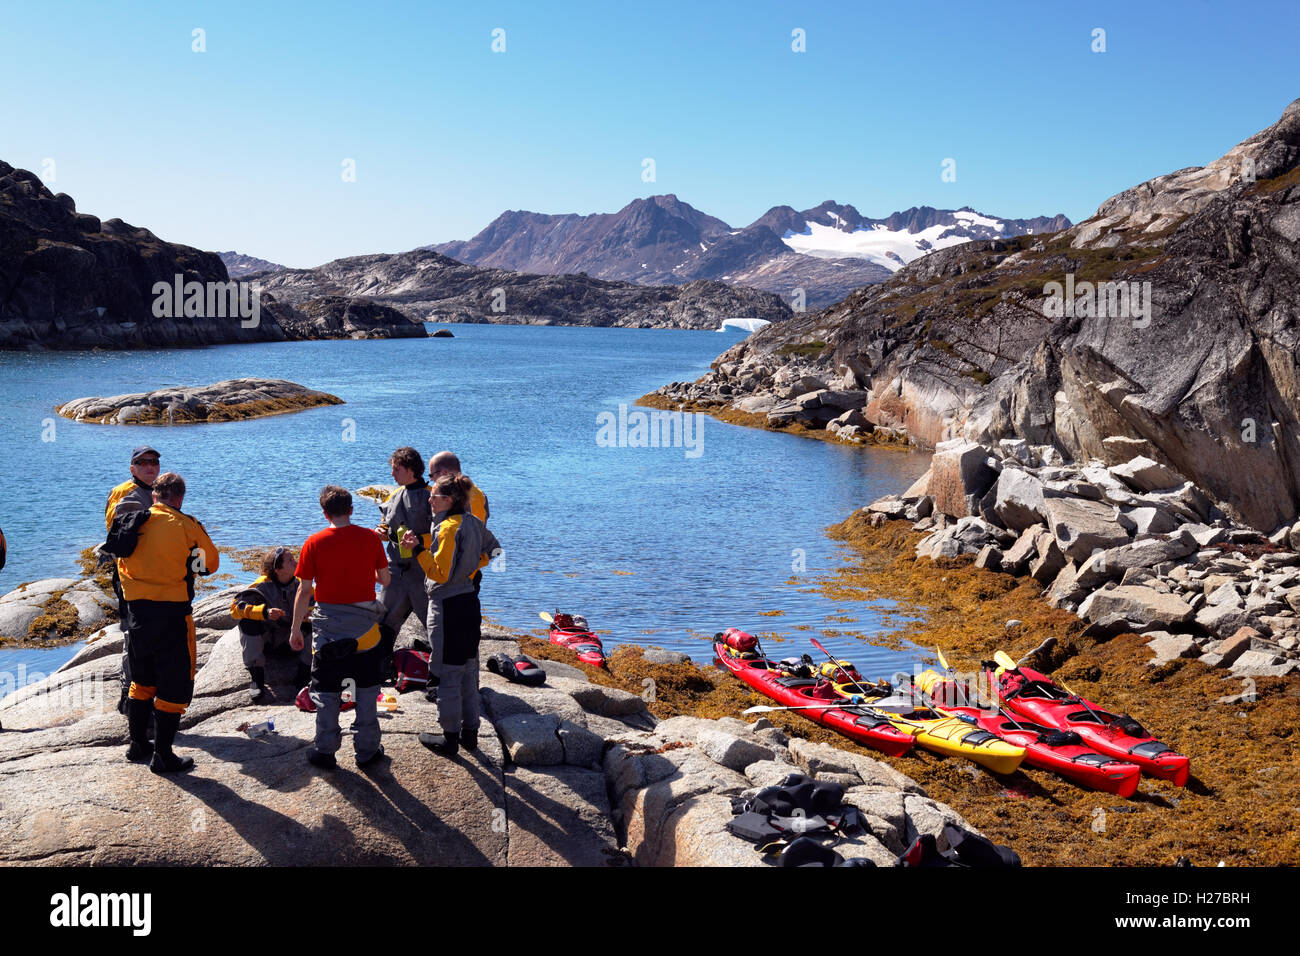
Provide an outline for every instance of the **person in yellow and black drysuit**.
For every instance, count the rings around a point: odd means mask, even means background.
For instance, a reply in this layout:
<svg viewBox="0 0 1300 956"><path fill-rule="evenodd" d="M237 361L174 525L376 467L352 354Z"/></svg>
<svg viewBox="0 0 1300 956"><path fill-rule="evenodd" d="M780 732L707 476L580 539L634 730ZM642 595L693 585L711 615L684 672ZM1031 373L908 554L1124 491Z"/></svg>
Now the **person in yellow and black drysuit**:
<svg viewBox="0 0 1300 956"><path fill-rule="evenodd" d="M196 663L195 630L192 614L195 575L215 573L219 566L219 554L199 520L181 512L185 491L185 481L175 473L161 474L153 485L154 502L140 527L132 553L120 560L121 581L132 623L129 651L132 677L127 712L131 743L126 758L134 763L150 759L150 769L156 773L173 773L192 769L194 759L177 757L172 748L180 720L192 698ZM152 747L145 738L150 711L157 725Z"/></svg>
<svg viewBox="0 0 1300 956"><path fill-rule="evenodd" d="M431 702L437 702L437 689L441 679L442 633L441 621L436 612L436 608L430 607L426 623L427 640L430 648L429 677L425 697ZM441 478L461 475L461 464L459 458L450 451L441 451L432 457L429 464L430 480L434 484ZM464 508L485 525L491 515L487 497L471 480ZM435 531L447 514L446 510L439 512L435 506L431 526ZM476 568L471 578L476 595L481 592L482 573Z"/></svg>
<svg viewBox="0 0 1300 956"><path fill-rule="evenodd" d="M403 539L404 546L411 549L428 579L430 621L437 619L442 630L441 653L441 681L437 697L441 735L423 733L418 736L421 743L443 756L455 757L462 745L471 750L476 749L480 716L478 652L481 633L481 606L472 579L500 549L499 542L485 524L468 510L472 482L464 475L444 475L435 481L431 494L433 510L447 515L437 527L436 542L408 533Z"/></svg>
<svg viewBox="0 0 1300 956"><path fill-rule="evenodd" d="M290 549L280 547L264 555L262 563L262 573L247 590L237 595L231 605L231 616L238 622L243 661L250 674L249 696L252 702L261 702L266 690L266 655L268 651L295 654L298 660L294 681L295 692L307 686L310 679L311 650L308 644L298 651L293 651L290 645L293 607L300 584L296 576L297 560Z"/></svg>
<svg viewBox="0 0 1300 956"><path fill-rule="evenodd" d="M149 445L140 445L132 450L130 462L131 479L114 487L108 497L105 509L106 531L112 531L115 516L135 511L146 511L153 505L152 486L159 474L160 453ZM111 575L114 593L118 601L119 618L124 640L121 669L121 693L118 707L119 713L126 713L128 692L131 679L128 651L130 625L129 610L121 589L119 565L114 561Z"/></svg>

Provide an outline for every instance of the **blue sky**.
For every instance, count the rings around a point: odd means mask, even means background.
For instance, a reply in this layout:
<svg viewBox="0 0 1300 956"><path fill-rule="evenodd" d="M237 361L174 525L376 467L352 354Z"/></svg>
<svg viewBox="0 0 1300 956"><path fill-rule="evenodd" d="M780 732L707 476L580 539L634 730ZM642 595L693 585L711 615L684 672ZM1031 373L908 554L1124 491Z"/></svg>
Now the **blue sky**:
<svg viewBox="0 0 1300 956"><path fill-rule="evenodd" d="M1104 198L1154 175L1210 161L1276 119L1300 90L1295 68L1296 4L1262 2L1245 11L1197 0L1175 3L675 3L243 3L50 2L9 6L0 38L0 77L7 95L0 126L0 160L47 175L86 212L147 226L163 238L214 250L234 249L294 266L469 237L505 209L584 213L614 211L637 197L666 192L740 227L778 203L804 209L832 197L874 217L914 205L973 208L1008 218L1056 214L1085 219ZM491 51L493 29L505 29L505 53ZM1095 28L1105 29L1106 53L1091 51ZM194 28L205 30L206 53L192 51ZM794 29L806 31L806 53L792 51ZM946 158L956 160L956 182L940 179ZM655 160L655 182L642 181L643 159ZM355 160L356 182L343 181L343 160Z"/></svg>

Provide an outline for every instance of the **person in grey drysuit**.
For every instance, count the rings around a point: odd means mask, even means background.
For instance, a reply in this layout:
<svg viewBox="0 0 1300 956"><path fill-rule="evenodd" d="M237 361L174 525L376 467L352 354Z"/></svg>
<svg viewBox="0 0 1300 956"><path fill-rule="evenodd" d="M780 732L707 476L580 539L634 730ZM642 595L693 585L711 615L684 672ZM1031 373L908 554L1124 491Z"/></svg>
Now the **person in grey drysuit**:
<svg viewBox="0 0 1300 956"><path fill-rule="evenodd" d="M382 623L385 628L381 675L389 672L396 638L408 617L414 612L420 623L422 633L428 633L428 601L424 573L409 552L402 554L399 530L406 528L422 538L430 533L433 519L429 496L429 487L423 478L423 460L415 448L403 447L393 453L390 463L394 479L401 487L380 505L383 520L376 530L384 539L391 577L390 583L382 589L379 599L386 610Z"/></svg>

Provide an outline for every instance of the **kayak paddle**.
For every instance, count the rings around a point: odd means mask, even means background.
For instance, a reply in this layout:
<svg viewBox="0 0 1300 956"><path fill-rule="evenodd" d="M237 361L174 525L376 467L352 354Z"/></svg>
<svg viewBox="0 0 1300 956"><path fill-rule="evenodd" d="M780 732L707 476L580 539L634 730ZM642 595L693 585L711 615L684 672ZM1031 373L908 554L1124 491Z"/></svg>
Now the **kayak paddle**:
<svg viewBox="0 0 1300 956"><path fill-rule="evenodd" d="M1084 699L1061 681L1061 686L1072 696L1079 701L1093 718L1102 726L1108 726L1107 722L1102 719ZM1018 670L1018 664L1004 652L999 650L995 654L995 661L1003 668L1007 670Z"/></svg>
<svg viewBox="0 0 1300 956"><path fill-rule="evenodd" d="M838 669L844 672L845 676L849 676L849 681L861 691L864 697L868 696L866 689L849 675L847 671L842 667L837 659L827 651L821 643L815 638L811 638L811 642L816 648L824 653Z"/></svg>
<svg viewBox="0 0 1300 956"><path fill-rule="evenodd" d="M823 704L791 706L780 706L758 705L742 711L742 715L748 715L772 712L797 710L814 709L843 708L844 704L843 700L836 702L828 702Z"/></svg>
<svg viewBox="0 0 1300 956"><path fill-rule="evenodd" d="M1022 731L1026 731L1011 713L999 705L994 699L994 701L997 712L1008 719L1018 729ZM938 658L946 673L951 677L955 676L940 647L936 647L936 651ZM969 701L969 694L967 698Z"/></svg>

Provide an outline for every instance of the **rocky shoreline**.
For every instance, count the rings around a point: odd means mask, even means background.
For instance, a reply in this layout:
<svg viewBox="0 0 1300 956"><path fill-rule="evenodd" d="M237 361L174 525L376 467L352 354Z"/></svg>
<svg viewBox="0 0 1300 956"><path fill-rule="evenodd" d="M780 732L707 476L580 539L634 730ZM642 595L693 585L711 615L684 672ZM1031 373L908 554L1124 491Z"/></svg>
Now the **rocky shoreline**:
<svg viewBox="0 0 1300 956"><path fill-rule="evenodd" d="M344 403L342 398L284 380L245 378L224 381L205 386L170 387L147 392L104 397L90 397L75 399L55 407L55 412L63 417L87 424L172 425L223 422L265 417Z"/></svg>
<svg viewBox="0 0 1300 956"><path fill-rule="evenodd" d="M11 836L0 849L0 861L10 864L77 865L557 865L612 866L765 865L755 847L727 832L733 802L798 771L845 786L845 802L865 814L869 832L836 845L837 852L888 866L921 833L933 833L942 844L945 823L975 829L950 807L929 798L921 786L879 759L790 736L766 721L654 715L666 706L651 693L638 694L589 679L587 669L537 657L547 672L546 685L529 689L482 670L485 722L479 751L452 762L430 755L414 737L436 724L436 710L417 693L402 695L398 712L382 716L385 749L392 759L370 774L353 771L345 748L338 772L324 776L305 764L315 718L292 707L293 688L277 683L278 669L268 672L278 706L248 704L237 630L228 619L228 591L196 605L200 663L193 704L183 721L178 747L197 756L195 772L171 781L122 760L125 725L114 709L122 635L116 625L101 630L56 674L0 700L0 824ZM657 674L666 694L677 683L709 683L681 654L632 652L639 672ZM487 627L481 654L520 653L520 636ZM251 740L239 726L273 718L275 733ZM408 627L398 645L416 636Z"/></svg>
<svg viewBox="0 0 1300 956"><path fill-rule="evenodd" d="M996 454L974 442L956 439L938 445L929 471L904 493L879 499L864 509L875 521L902 520L928 535L916 546L917 556L937 559L976 554L975 566L1035 580L1052 606L1070 611L1087 623L1086 635L1105 637L1127 632L1145 635L1157 666L1176 659L1196 659L1240 678L1282 677L1300 670L1300 521L1266 536L1231 520L1205 493L1171 469L1141 455L1109 468L1099 461L1067 465L1052 446L1031 446L1022 440L1003 440Z"/></svg>

